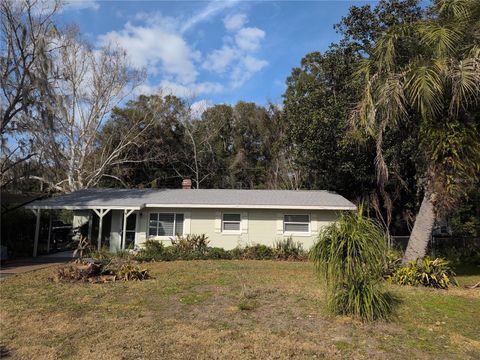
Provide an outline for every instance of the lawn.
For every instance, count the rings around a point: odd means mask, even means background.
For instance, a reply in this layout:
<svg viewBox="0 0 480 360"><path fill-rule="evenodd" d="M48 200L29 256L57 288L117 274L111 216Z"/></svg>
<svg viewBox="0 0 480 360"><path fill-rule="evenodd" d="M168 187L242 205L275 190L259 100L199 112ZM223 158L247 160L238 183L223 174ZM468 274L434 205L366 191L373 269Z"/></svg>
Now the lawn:
<svg viewBox="0 0 480 360"><path fill-rule="evenodd" d="M176 261L145 264L156 279L140 282L120 282L105 284L64 284L51 281L55 268L49 268L2 280L0 306L1 324L0 337L1 351L13 359L202 359L206 358L247 359L320 358L375 359L476 359L480 358L480 290L453 289L448 291L390 286L391 290L402 298L395 320L389 323L363 324L345 317L331 317L325 311L325 296L314 275L312 264L306 262L245 261ZM459 277L460 284L480 282L480 268L469 268L469 275Z"/></svg>

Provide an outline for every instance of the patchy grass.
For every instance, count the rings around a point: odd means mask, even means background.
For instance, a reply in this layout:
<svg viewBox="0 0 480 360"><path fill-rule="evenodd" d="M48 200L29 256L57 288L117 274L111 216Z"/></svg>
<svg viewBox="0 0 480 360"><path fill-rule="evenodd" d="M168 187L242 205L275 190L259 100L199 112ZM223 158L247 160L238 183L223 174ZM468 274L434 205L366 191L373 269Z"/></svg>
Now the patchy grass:
<svg viewBox="0 0 480 360"><path fill-rule="evenodd" d="M448 291L390 286L390 290L402 298L395 320L389 323L362 324L345 317L331 317L325 311L325 296L315 277L312 264L306 262L245 261L176 261L147 264L155 279L141 282L98 284L73 284L55 283L50 280L56 269L50 268L5 279L0 282L0 351L12 359L55 358L80 359L143 359L277 358L434 359L480 359L480 290L454 289ZM460 285L480 282L480 269L476 268L459 277Z"/></svg>

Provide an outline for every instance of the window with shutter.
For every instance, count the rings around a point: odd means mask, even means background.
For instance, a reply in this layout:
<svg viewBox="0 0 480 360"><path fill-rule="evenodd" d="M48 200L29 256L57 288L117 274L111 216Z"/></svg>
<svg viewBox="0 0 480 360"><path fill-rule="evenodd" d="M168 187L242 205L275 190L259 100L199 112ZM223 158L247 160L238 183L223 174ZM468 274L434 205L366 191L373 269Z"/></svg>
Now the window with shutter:
<svg viewBox="0 0 480 360"><path fill-rule="evenodd" d="M284 233L306 233L310 232L310 215L284 215Z"/></svg>
<svg viewBox="0 0 480 360"><path fill-rule="evenodd" d="M222 219L222 231L225 232L240 232L241 228L241 215L239 214L223 214Z"/></svg>

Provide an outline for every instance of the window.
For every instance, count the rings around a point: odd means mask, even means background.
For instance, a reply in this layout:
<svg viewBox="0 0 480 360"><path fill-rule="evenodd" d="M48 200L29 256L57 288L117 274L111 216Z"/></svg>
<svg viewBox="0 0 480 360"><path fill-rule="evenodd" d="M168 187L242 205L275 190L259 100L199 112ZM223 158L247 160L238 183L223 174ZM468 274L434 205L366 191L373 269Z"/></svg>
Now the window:
<svg viewBox="0 0 480 360"><path fill-rule="evenodd" d="M309 215L284 215L284 232L293 232L291 233L303 232L308 233L310 230L310 220Z"/></svg>
<svg viewBox="0 0 480 360"><path fill-rule="evenodd" d="M222 231L225 232L240 232L241 228L241 218L240 214L223 214L222 221Z"/></svg>
<svg viewBox="0 0 480 360"><path fill-rule="evenodd" d="M184 214L174 213L151 213L149 220L149 236L166 236L183 235Z"/></svg>

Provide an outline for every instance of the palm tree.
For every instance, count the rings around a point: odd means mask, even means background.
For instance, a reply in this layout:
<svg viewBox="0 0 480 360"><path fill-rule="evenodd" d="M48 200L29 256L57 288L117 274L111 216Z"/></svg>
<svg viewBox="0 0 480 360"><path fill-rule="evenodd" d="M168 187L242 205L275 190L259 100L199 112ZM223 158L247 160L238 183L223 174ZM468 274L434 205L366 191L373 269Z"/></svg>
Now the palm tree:
<svg viewBox="0 0 480 360"><path fill-rule="evenodd" d="M352 114L352 125L376 139L377 149L376 164L379 187L383 186L388 178L388 170L383 157L382 143L385 130L402 122L416 122L419 129L419 147L423 161L423 175L419 181L424 191L423 199L412 231L404 258L404 263L424 257L436 217L453 206L468 182L477 178L480 171L480 111L478 100L480 93L480 7L477 0L436 0L432 6L431 16L421 21L391 28L378 40L371 56L363 60L356 76L364 82L361 97Z"/></svg>

